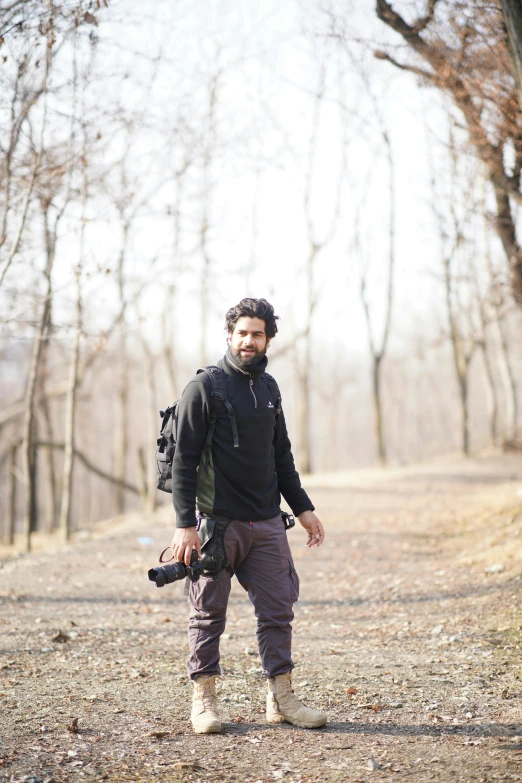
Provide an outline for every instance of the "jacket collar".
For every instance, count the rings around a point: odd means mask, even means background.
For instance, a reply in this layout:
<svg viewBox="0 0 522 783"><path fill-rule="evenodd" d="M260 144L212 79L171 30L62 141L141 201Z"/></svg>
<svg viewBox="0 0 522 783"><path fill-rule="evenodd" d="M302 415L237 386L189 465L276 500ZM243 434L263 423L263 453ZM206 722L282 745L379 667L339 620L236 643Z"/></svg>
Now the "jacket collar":
<svg viewBox="0 0 522 783"><path fill-rule="evenodd" d="M258 362L256 366L249 371L240 368L234 361L229 348L220 363L224 372L230 375L247 379L250 379L260 375L265 372L268 363L268 359L266 355Z"/></svg>

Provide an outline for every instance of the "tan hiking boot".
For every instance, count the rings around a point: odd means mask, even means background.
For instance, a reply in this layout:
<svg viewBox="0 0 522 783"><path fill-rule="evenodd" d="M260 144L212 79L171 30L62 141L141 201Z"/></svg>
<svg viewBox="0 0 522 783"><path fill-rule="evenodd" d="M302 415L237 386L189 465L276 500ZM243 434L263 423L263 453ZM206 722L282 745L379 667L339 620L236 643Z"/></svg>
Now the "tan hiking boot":
<svg viewBox="0 0 522 783"><path fill-rule="evenodd" d="M275 723L288 722L302 728L315 728L325 725L328 718L320 711L309 708L296 698L292 688L291 671L268 680L268 686L266 718L269 723Z"/></svg>
<svg viewBox="0 0 522 783"><path fill-rule="evenodd" d="M221 731L222 727L220 718L218 712L218 704L216 692L216 676L201 675L194 680L194 688L192 704L191 719L192 725L195 733L216 733Z"/></svg>

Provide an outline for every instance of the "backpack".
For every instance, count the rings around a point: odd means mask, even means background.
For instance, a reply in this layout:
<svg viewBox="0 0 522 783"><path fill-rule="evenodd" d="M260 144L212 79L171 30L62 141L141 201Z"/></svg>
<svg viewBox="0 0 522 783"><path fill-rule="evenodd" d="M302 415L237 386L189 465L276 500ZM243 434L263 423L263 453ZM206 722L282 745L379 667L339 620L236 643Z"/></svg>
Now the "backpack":
<svg viewBox="0 0 522 783"><path fill-rule="evenodd" d="M178 400L164 411L160 411L162 421L160 436L157 440L156 460L157 470L157 488L165 492L172 493L172 467L177 439L177 417L180 400ZM239 446L238 434L234 411L226 396L226 377L224 371L216 366L209 366L198 369L197 373L206 372L211 381L209 427L202 454L207 462L210 458L210 453L213 436L218 414L222 404L227 408L233 435L234 449ZM270 391L276 403L276 416L281 412L281 395L276 381L271 375L265 373Z"/></svg>

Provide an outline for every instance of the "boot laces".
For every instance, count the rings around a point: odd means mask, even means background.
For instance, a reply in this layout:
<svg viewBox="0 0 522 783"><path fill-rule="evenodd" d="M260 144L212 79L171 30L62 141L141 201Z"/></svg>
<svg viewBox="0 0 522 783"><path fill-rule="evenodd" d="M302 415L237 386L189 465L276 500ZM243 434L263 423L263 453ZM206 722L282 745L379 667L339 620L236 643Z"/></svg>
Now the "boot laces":
<svg viewBox="0 0 522 783"><path fill-rule="evenodd" d="M306 706L294 693L291 676L280 680L278 683L276 700L280 708L288 710L297 710L302 707Z"/></svg>
<svg viewBox="0 0 522 783"><path fill-rule="evenodd" d="M216 695L214 691L213 684L212 680L206 679L200 686L198 683L199 694L205 708L211 710L216 709L217 705L217 699Z"/></svg>

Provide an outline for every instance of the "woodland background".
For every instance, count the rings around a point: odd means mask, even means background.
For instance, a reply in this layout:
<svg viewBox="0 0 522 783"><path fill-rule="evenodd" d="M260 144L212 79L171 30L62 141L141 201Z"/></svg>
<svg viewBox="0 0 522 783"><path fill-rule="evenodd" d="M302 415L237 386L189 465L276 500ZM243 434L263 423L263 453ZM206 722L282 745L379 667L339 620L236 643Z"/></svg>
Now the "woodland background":
<svg viewBox="0 0 522 783"><path fill-rule="evenodd" d="M244 296L268 297L281 317L280 332L269 351L270 371L278 377L298 465L303 473L412 462L451 452L476 453L485 448L520 450L522 437L522 251L519 243L522 157L522 11L514 0L398 2L248 2L188 0L166 3L0 0L0 485L4 542L30 547L33 533L63 535L123 512L171 500L156 493L154 450L160 419L157 412L178 397L197 367L216 360L225 350L224 312Z"/></svg>

